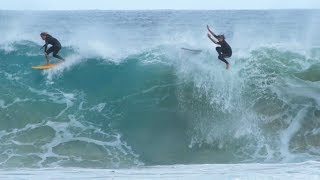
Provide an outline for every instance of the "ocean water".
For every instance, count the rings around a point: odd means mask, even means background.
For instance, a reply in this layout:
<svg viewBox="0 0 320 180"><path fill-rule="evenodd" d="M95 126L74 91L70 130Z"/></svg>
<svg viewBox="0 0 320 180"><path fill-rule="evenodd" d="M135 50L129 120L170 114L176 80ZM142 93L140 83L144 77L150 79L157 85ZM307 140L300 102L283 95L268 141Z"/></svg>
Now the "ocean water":
<svg viewBox="0 0 320 180"><path fill-rule="evenodd" d="M320 36L318 32L320 27L320 10L288 10L246 11L0 11L0 119L0 169L41 168L64 168L107 169L139 168L163 165L225 164L229 168L248 165L249 169L256 164L274 165L280 168L290 167L291 163L298 163L310 162L316 166L320 158ZM66 58L66 62L56 68L44 71L35 70L30 67L45 63L43 52L38 49L44 44L39 35L43 30L60 40L63 47L59 54ZM223 33L233 49L233 56L229 59L232 68L226 71L224 63L218 60L214 45L206 37L206 27L207 23L218 34ZM200 49L201 53L190 52L180 48Z"/></svg>

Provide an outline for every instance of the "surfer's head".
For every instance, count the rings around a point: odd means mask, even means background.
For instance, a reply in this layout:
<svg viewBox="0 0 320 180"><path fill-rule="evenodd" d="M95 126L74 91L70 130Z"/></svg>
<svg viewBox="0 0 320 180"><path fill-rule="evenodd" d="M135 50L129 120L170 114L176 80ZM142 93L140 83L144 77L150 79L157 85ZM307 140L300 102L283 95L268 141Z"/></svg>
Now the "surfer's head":
<svg viewBox="0 0 320 180"><path fill-rule="evenodd" d="M221 42L225 40L225 36L223 35L218 35L217 38L219 42Z"/></svg>
<svg viewBox="0 0 320 180"><path fill-rule="evenodd" d="M48 33L46 32L42 32L40 35L43 40L45 40L46 36L47 38Z"/></svg>

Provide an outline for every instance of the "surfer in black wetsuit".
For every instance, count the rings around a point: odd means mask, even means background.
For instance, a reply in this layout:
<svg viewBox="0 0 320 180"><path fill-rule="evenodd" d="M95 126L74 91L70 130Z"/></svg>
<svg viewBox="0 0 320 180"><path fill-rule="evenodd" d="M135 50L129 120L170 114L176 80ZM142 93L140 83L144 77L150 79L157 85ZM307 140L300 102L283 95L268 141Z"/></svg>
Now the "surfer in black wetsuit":
<svg viewBox="0 0 320 180"><path fill-rule="evenodd" d="M228 61L224 58L228 58L232 56L232 50L230 46L225 40L225 39L224 35L215 35L210 29L208 25L207 24L207 28L210 33L211 34L208 33L208 37L212 42L221 46L222 47L216 47L216 51L217 51L219 55L218 58L219 59L224 62L226 63L226 69L229 69L230 65ZM217 41L212 38L210 34L214 35L213 36L218 40L219 41Z"/></svg>
<svg viewBox="0 0 320 180"><path fill-rule="evenodd" d="M53 52L53 57L57 58L63 61L65 60L60 56L58 54L61 48L61 44L60 43L57 39L53 37L49 34L45 32L42 32L40 35L43 40L45 40L45 45L42 46L40 50L43 48L45 48L44 50L45 52L45 56L48 64L50 63L49 56L50 53ZM48 49L47 48L48 44L49 44L53 45Z"/></svg>

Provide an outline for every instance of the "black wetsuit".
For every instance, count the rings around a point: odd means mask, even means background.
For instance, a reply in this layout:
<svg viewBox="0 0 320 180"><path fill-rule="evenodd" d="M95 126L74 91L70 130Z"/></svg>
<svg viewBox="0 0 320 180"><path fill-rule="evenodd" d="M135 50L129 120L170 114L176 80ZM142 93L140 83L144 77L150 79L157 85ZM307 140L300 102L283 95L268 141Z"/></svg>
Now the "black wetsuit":
<svg viewBox="0 0 320 180"><path fill-rule="evenodd" d="M52 51L53 53L53 57L55 57L59 59L64 60L61 56L57 55L61 48L61 45L59 41L55 38L48 34L47 34L45 39L45 43L44 47L45 47L44 51L49 55ZM48 43L49 44L53 45L47 50Z"/></svg>
<svg viewBox="0 0 320 180"><path fill-rule="evenodd" d="M228 58L232 56L232 50L229 44L224 40L224 41L216 43L222 46L220 47L216 47L216 51L217 51L219 55L218 58L219 59L227 64L229 64L228 61L227 62L225 58Z"/></svg>

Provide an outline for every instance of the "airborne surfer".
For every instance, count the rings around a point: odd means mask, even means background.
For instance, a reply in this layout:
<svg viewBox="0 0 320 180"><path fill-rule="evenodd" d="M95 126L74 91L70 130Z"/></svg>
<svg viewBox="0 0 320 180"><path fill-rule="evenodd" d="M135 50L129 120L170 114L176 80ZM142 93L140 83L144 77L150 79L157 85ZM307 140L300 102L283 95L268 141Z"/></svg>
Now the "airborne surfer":
<svg viewBox="0 0 320 180"><path fill-rule="evenodd" d="M45 41L45 45L42 46L40 50L44 48L45 55L48 65L50 62L49 55L52 51L53 53L53 57L57 58L63 61L65 59L58 55L59 50L60 52L61 46L61 45L59 41L46 32L42 32L40 35L42 39L43 40ZM48 50L47 48L48 44L52 45Z"/></svg>
<svg viewBox="0 0 320 180"><path fill-rule="evenodd" d="M224 58L228 58L232 56L232 50L230 46L225 40L225 39L224 35L218 35L214 34L214 32L210 30L209 26L207 24L207 28L210 33L207 34L208 38L215 44L220 45L220 47L216 47L216 51L218 52L218 59L226 63L226 69L229 69L230 66L228 61ZM214 40L211 36L212 35L219 41Z"/></svg>

